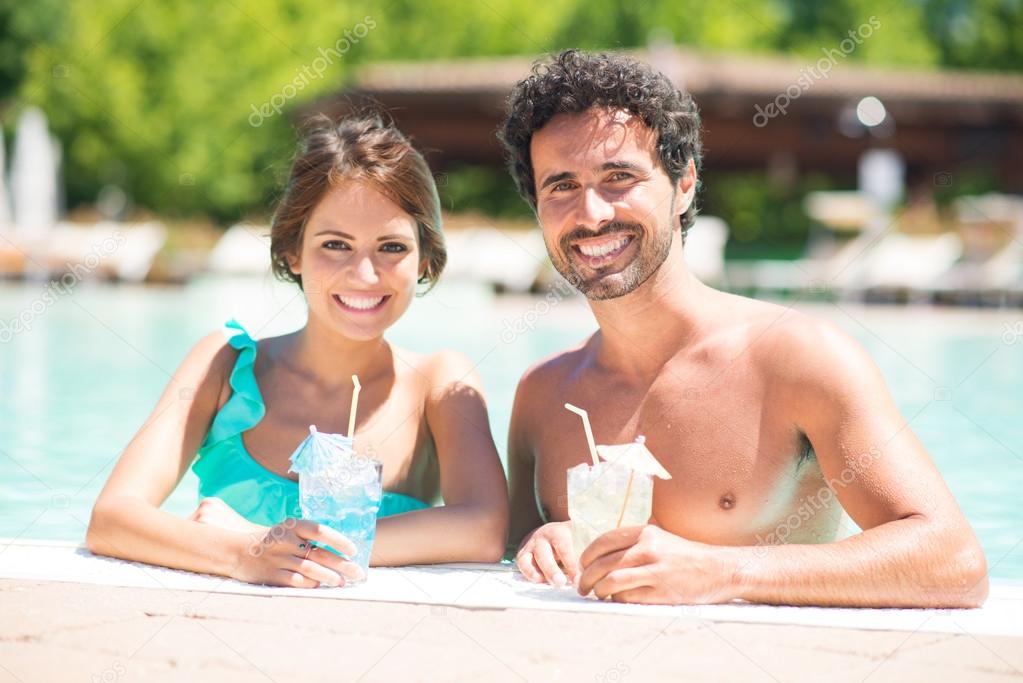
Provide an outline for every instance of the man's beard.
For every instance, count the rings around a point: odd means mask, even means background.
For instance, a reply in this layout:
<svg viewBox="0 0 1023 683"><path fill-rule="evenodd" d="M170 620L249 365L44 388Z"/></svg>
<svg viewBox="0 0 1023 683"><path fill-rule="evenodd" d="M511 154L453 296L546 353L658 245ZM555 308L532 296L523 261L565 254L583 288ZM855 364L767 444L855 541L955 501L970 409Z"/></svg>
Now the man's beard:
<svg viewBox="0 0 1023 683"><path fill-rule="evenodd" d="M621 297L634 291L650 278L664 262L670 252L674 231L670 229L653 233L642 224L613 221L594 233L579 227L560 238L557 251L552 250L548 244L548 251L555 269L571 284L590 300L605 300ZM574 251L570 243L577 239L611 234L620 232L631 233L637 246L637 253L625 267L616 272L610 272L607 268L593 269L583 266L586 272L595 273L586 278L573 263ZM632 249L631 243L626 249Z"/></svg>

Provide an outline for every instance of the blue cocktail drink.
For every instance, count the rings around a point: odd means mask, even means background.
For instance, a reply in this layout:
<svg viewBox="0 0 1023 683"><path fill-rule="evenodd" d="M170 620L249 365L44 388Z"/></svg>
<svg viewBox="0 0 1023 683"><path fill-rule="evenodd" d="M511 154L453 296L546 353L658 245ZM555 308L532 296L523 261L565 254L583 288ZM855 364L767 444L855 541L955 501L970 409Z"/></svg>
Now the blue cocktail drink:
<svg viewBox="0 0 1023 683"><path fill-rule="evenodd" d="M299 473L299 492L302 517L331 527L345 536L355 544L358 553L349 559L359 565L365 577L368 573L369 562L382 495L381 479L382 463L356 454L352 447L352 440L341 435L320 433L311 427L311 432L292 456L291 470ZM346 578L346 584L360 582ZM338 554L333 548L326 548Z"/></svg>

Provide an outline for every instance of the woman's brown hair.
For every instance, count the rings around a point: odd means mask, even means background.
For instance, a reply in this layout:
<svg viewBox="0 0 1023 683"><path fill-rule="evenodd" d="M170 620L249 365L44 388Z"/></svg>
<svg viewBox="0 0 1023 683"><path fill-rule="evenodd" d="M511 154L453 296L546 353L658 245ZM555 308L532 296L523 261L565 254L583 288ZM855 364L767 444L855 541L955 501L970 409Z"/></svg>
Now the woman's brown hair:
<svg viewBox="0 0 1023 683"><path fill-rule="evenodd" d="M307 126L302 148L292 166L286 188L274 214L271 226L271 252L273 273L280 279L302 285L301 276L290 271L289 260L299 253L307 220L328 191L345 181L355 180L369 183L415 220L421 257L427 263L419 283L435 284L445 265L447 256L442 230L439 198L433 176L423 157L399 130L376 114L360 114L335 121L323 115L313 118Z"/></svg>

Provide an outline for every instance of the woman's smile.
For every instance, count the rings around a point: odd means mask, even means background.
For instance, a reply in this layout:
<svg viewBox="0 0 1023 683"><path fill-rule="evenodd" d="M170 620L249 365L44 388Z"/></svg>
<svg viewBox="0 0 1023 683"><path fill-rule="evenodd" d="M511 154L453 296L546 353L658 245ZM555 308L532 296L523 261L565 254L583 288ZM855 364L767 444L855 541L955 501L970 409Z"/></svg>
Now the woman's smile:
<svg viewBox="0 0 1023 683"><path fill-rule="evenodd" d="M363 293L338 294L332 294L333 301L346 313L363 315L376 313L383 309L391 297L391 295Z"/></svg>

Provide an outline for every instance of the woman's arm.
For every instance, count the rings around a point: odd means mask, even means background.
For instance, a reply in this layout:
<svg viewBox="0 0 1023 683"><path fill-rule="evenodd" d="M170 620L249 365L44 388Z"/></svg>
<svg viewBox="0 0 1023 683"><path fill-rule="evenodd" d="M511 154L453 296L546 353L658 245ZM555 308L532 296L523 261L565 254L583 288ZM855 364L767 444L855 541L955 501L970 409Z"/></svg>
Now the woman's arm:
<svg viewBox="0 0 1023 683"><path fill-rule="evenodd" d="M437 449L444 506L415 511L379 520L371 562L375 566L466 561L498 562L504 553L508 512L506 481L490 429L480 380L469 360L458 354L446 352L438 355L431 364L430 373L432 388L426 401L426 419Z"/></svg>
<svg viewBox="0 0 1023 683"><path fill-rule="evenodd" d="M247 534L176 517L159 509L191 464L219 406L220 395L236 356L219 332L205 337L191 350L167 386L149 418L125 449L95 504L86 537L87 546L93 553L192 571L228 576L252 582L307 586L339 582L340 567L328 551L317 550L305 561L298 546L306 538L345 545L350 542L314 524L292 520L271 536Z"/></svg>

